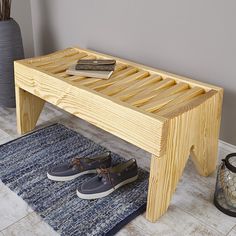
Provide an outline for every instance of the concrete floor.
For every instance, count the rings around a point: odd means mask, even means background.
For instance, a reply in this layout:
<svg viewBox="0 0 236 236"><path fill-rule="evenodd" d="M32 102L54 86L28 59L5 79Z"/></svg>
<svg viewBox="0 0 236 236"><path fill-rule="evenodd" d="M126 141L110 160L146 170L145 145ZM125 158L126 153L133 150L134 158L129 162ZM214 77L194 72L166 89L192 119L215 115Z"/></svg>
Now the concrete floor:
<svg viewBox="0 0 236 236"><path fill-rule="evenodd" d="M214 235L236 235L236 218L230 217L225 215L215 208L212 202L215 184L215 174L209 177L202 177L198 175L190 159L189 160L167 213L156 223L152 224L145 219L145 214L139 216L121 230L117 235L121 236L130 235L138 236L163 235ZM32 236L36 235L45 236L49 236L58 235L50 226L43 222L39 216L19 197L13 192L8 189L4 184L0 182L0 236L10 236L14 235L21 236ZM140 166L147 170L150 162L150 155L146 152L106 132L91 125L86 122L60 110L54 108L47 104L44 109L40 117L37 128L45 126L57 122L59 122L77 131L87 137L128 159L132 157L136 158ZM17 137L16 128L15 109L6 109L0 107L0 144L1 144ZM227 144L220 142L219 149L219 160L225 157L228 152L236 152L236 148Z"/></svg>

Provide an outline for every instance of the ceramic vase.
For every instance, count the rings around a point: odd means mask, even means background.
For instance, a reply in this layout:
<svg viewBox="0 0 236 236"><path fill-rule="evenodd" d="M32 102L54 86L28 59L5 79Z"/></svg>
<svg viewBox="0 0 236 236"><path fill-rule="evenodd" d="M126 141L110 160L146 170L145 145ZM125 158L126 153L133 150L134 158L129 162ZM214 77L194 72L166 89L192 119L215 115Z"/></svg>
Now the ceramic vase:
<svg viewBox="0 0 236 236"><path fill-rule="evenodd" d="M20 27L14 19L11 19L6 21L0 21L0 106L9 107L15 107L15 95L14 74L14 60L24 59L24 52L23 47Z"/></svg>

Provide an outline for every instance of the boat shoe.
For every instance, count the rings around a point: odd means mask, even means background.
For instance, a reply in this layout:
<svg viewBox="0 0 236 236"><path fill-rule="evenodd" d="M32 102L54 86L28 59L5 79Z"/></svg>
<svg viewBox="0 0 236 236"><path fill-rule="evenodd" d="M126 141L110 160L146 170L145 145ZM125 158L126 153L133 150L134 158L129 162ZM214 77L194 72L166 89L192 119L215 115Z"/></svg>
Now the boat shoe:
<svg viewBox="0 0 236 236"><path fill-rule="evenodd" d="M82 175L87 174L97 173L96 169L99 168L109 168L111 165L111 154L110 152L106 152L96 156L92 157L78 158L73 159L70 163L66 163L52 167L47 173L47 177L51 180L56 181L67 181L72 180Z"/></svg>
<svg viewBox="0 0 236 236"><path fill-rule="evenodd" d="M114 191L122 186L132 182L136 180L138 177L138 169L137 164L135 159L131 159L131 160L125 162L117 165L116 166L104 169L102 168L97 170L98 174L98 175L83 183L77 190L77 195L79 198L86 199L95 199L104 197L110 194Z"/></svg>

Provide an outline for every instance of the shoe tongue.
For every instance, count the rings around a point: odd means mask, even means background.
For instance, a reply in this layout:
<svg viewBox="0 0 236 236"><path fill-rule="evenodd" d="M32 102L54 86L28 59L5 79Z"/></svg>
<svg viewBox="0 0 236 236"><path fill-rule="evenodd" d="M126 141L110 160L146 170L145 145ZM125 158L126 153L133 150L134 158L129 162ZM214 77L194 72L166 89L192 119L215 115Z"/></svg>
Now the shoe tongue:
<svg viewBox="0 0 236 236"><path fill-rule="evenodd" d="M98 176L100 179L104 179L105 178L109 175L110 175L110 168L105 168L107 169L97 169Z"/></svg>
<svg viewBox="0 0 236 236"><path fill-rule="evenodd" d="M92 165L89 163L93 163L95 161L89 158L76 158L75 160L74 158L75 161L74 160L75 163L74 165L76 166L80 165L84 167L90 165L88 166ZM77 163L76 162L77 159L78 160Z"/></svg>
<svg viewBox="0 0 236 236"><path fill-rule="evenodd" d="M86 163L90 163L95 160L89 158L88 156L87 158L83 158L82 157L81 162Z"/></svg>
<svg viewBox="0 0 236 236"><path fill-rule="evenodd" d="M72 165L70 166L76 166L74 167L83 166L85 163L84 158L76 158L72 160L70 164Z"/></svg>
<svg viewBox="0 0 236 236"><path fill-rule="evenodd" d="M102 176L100 172L97 176L97 177L99 180L100 181L104 183L107 182L106 178L108 178L103 175Z"/></svg>

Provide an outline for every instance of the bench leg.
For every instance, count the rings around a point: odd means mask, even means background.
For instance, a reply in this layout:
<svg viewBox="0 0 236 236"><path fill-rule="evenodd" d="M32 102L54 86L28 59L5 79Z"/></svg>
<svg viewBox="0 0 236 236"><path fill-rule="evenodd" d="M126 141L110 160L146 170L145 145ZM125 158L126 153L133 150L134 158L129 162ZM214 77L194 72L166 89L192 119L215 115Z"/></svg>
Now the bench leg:
<svg viewBox="0 0 236 236"><path fill-rule="evenodd" d="M45 101L40 98L35 96L24 90L16 86L15 90L16 94L16 105L17 125L17 130L19 134L23 134L28 132L34 129L35 127L40 114L43 108Z"/></svg>
<svg viewBox="0 0 236 236"><path fill-rule="evenodd" d="M152 222L154 222L166 212L171 200L173 194L189 157L190 152L196 168L200 174L206 176L213 172L216 168L218 148L218 141L220 125L223 91L220 91L208 99L203 103L194 108L183 113L178 116L170 118L168 129L168 134L166 138L166 151L163 156L157 157L153 155L151 161L148 196L147 209L146 218Z"/></svg>
<svg viewBox="0 0 236 236"><path fill-rule="evenodd" d="M146 217L149 221L154 222L162 216L166 212L171 200L173 194L184 169L186 163L189 157L189 150L188 141L186 144L184 143L186 139L183 139L185 132L183 134L174 132L173 134L175 138L169 139L166 154L160 157L152 156L151 159L148 196L147 208Z"/></svg>
<svg viewBox="0 0 236 236"><path fill-rule="evenodd" d="M190 113L185 113L181 115L170 119L168 126L168 133L166 139L166 151L164 155L159 157L153 156L152 155L151 164L149 182L148 197L146 217L149 221L154 222L162 216L166 212L171 200L173 194L175 190L180 178L182 175L184 168L189 157L191 144L190 132L189 132L192 119L189 117Z"/></svg>

